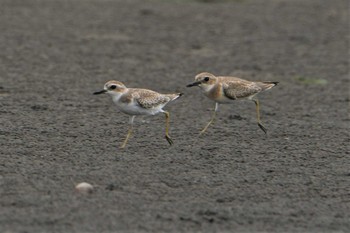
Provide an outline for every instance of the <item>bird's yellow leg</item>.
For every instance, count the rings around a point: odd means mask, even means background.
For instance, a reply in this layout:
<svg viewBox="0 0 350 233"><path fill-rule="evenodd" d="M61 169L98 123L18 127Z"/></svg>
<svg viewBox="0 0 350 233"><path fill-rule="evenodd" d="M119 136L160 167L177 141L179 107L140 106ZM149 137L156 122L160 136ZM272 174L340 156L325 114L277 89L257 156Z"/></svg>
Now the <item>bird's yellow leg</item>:
<svg viewBox="0 0 350 233"><path fill-rule="evenodd" d="M164 112L166 119L165 137L169 144L172 145L173 143L173 142L169 135L169 131L170 119L170 113L166 111L164 111Z"/></svg>
<svg viewBox="0 0 350 233"><path fill-rule="evenodd" d="M126 145L132 133L133 127L133 123L135 116L130 116L129 121L129 127L127 135L123 143L120 147L121 148L125 148Z"/></svg>
<svg viewBox="0 0 350 233"><path fill-rule="evenodd" d="M212 116L210 120L205 127L200 133L200 135L202 135L212 123L215 119L219 104L217 102L215 105L215 108Z"/></svg>
<svg viewBox="0 0 350 233"><path fill-rule="evenodd" d="M266 129L262 124L260 118L260 105L258 100L256 99L253 100L256 106L256 110L257 116L258 126L259 126L261 130L263 130L266 135L267 131Z"/></svg>

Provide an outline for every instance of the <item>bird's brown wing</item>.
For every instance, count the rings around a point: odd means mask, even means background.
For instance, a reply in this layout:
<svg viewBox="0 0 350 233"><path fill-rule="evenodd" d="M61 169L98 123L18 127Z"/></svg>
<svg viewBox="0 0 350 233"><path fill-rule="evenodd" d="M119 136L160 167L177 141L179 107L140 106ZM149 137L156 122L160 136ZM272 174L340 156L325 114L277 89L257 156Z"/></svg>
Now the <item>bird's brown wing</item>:
<svg viewBox="0 0 350 233"><path fill-rule="evenodd" d="M223 86L223 91L226 97L230 99L233 99L246 98L257 93L261 91L261 89L259 86L252 82L248 82L239 80L232 80L234 81L225 82Z"/></svg>
<svg viewBox="0 0 350 233"><path fill-rule="evenodd" d="M166 96L150 90L140 89L138 89L138 90L133 93L132 92L133 97L139 105L143 108L148 109L156 107L159 105L165 104L170 101L170 98Z"/></svg>

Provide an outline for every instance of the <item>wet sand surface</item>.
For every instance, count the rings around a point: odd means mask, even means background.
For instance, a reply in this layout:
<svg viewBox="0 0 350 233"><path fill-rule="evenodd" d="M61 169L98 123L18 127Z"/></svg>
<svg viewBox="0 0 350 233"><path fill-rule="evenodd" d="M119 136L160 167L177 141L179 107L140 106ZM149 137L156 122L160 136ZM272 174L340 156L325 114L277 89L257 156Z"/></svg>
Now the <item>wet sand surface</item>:
<svg viewBox="0 0 350 233"><path fill-rule="evenodd" d="M1 156L0 167L0 232L18 232L350 232L349 79L349 3L345 0L296 1L278 0L258 1L250 0L210 2L205 1L135 0L130 1L86 0L66 1L40 0L20 1L1 0L0 5L0 139ZM93 92L102 89L105 82L112 79L121 81L129 87L148 88L162 93L183 92L183 96L165 108L171 112L171 135L175 144L170 148L164 137L164 116L136 117L134 133L124 151L118 148L126 136L128 116L118 111L108 95L93 96ZM204 96L198 88L186 88L196 74L204 71L220 75L232 75L250 80L279 81L279 85L260 95L262 121L269 133L265 135L256 124L254 102L237 100L230 105L221 105L216 121L203 136L199 137L199 132L209 120L215 104ZM94 185L94 191L86 196L76 192L75 185L84 181Z"/></svg>

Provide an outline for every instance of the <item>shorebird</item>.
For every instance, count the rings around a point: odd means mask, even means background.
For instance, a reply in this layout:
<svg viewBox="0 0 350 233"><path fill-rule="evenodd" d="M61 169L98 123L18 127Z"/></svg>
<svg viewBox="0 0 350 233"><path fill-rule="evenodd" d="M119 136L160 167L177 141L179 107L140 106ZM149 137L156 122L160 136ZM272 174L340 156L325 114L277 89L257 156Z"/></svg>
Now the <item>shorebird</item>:
<svg viewBox="0 0 350 233"><path fill-rule="evenodd" d="M260 105L256 95L277 85L279 82L259 81L255 82L242 79L234 77L226 76L216 76L212 74L207 72L196 74L195 78L195 82L186 86L188 87L199 86L205 95L210 99L215 101L215 108L212 116L210 120L205 127L199 134L203 134L214 120L216 116L218 110L219 104L223 104L230 103L234 100L248 99L254 101L256 107L257 121L260 128L266 135L267 131L266 129L262 124L260 118L260 110L259 112Z"/></svg>
<svg viewBox="0 0 350 233"><path fill-rule="evenodd" d="M161 94L152 90L136 88L128 88L122 83L118 81L113 80L106 83L103 90L92 93L95 95L105 93L111 94L113 101L116 105L119 110L124 113L129 115L129 127L128 132L124 141L120 148L124 148L126 145L132 133L133 127L133 123L136 115L155 115L159 113L164 113L166 118L165 138L171 146L173 142L169 135L169 130L170 112L161 109L170 102L180 97L183 93L169 94Z"/></svg>

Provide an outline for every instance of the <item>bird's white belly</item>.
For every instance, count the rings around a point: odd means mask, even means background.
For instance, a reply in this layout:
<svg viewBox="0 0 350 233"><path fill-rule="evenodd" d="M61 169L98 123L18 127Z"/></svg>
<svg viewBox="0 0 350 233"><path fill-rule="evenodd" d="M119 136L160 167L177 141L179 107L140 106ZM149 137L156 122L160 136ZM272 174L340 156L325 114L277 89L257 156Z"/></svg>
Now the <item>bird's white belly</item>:
<svg viewBox="0 0 350 233"><path fill-rule="evenodd" d="M142 107L137 103L133 101L127 103L119 101L120 100L120 96L113 96L112 98L118 109L124 113L128 114L129 115L154 115L158 113L163 111L162 109L165 105L166 104L162 104L152 108L144 108Z"/></svg>
<svg viewBox="0 0 350 233"><path fill-rule="evenodd" d="M117 105L118 109L127 114L132 115L154 115L162 111L162 107L164 106L158 106L154 108L150 108L146 109L141 107L137 104L133 103L126 104L118 102Z"/></svg>

